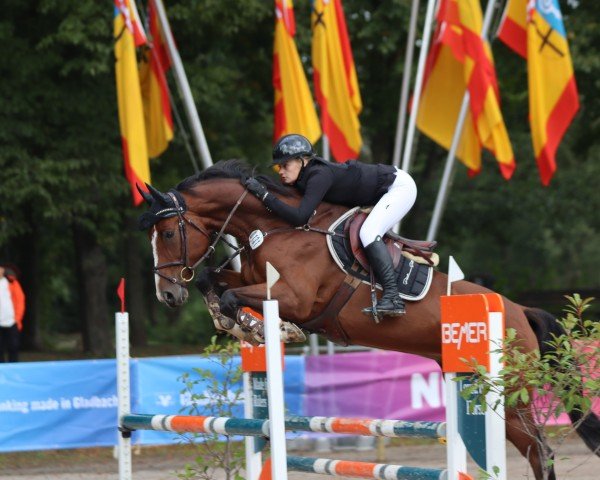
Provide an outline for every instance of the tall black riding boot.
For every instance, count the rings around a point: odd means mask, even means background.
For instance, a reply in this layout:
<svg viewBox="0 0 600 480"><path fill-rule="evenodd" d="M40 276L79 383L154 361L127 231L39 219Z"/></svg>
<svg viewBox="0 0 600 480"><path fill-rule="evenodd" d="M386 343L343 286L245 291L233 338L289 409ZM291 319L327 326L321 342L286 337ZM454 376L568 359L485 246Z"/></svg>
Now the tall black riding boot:
<svg viewBox="0 0 600 480"><path fill-rule="evenodd" d="M392 260L391 256L380 236L365 248L366 254L375 277L384 289L383 294L377 303L376 309L381 315L396 316L405 314L404 302L399 293Z"/></svg>

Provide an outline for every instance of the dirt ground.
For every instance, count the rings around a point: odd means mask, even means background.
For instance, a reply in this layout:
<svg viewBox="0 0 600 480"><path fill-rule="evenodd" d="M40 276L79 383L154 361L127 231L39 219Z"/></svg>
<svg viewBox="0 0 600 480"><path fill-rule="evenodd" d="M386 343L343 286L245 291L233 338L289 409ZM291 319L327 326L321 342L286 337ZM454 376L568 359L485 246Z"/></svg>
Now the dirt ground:
<svg viewBox="0 0 600 480"><path fill-rule="evenodd" d="M117 461L113 458L112 449L102 448L68 451L28 452L5 454L0 455L0 480L106 480L118 478ZM169 446L167 447L143 447L133 458L133 478L137 480L170 480L177 479L177 471L181 472L186 463L192 463L197 451L188 446ZM559 479L600 480L600 459L592 456L579 439L574 438L568 440L557 452L557 471ZM437 443L424 441L418 444L390 445L385 446L385 457L382 463L391 463L412 466L443 468L445 464L445 447ZM289 450L290 454L304 456L359 460L369 462L380 462L376 450L358 451L354 450L334 451L328 453L309 451L297 451ZM508 468L510 480L533 478L526 462L510 444L508 450ZM325 478L321 475L295 472L290 472L288 478L292 480L313 480ZM221 480L226 477L222 473L215 475L214 479ZM468 470L473 474L477 471L471 463Z"/></svg>

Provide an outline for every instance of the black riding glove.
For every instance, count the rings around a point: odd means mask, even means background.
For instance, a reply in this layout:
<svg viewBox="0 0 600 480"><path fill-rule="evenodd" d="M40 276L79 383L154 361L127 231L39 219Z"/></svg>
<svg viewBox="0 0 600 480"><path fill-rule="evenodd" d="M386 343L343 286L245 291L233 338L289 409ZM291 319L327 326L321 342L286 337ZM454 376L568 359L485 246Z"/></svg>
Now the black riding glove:
<svg viewBox="0 0 600 480"><path fill-rule="evenodd" d="M246 180L244 184L248 191L257 197L259 200L264 201L268 194L269 193L266 187L256 179L251 177Z"/></svg>

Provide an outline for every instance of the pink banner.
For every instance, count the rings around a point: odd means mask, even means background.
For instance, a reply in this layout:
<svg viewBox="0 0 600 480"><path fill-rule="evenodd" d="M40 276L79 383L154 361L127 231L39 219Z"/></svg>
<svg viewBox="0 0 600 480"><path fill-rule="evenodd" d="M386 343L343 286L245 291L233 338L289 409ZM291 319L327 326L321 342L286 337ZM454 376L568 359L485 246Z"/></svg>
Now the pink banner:
<svg viewBox="0 0 600 480"><path fill-rule="evenodd" d="M401 353L381 351L371 351L330 355L312 356L306 357L304 411L307 416L331 416L397 419L413 421L443 421L445 417L445 392L441 370L436 362L422 357ZM600 414L600 399L594 399L594 410ZM558 423L564 424L569 422L567 415L562 415Z"/></svg>
<svg viewBox="0 0 600 480"><path fill-rule="evenodd" d="M431 360L413 355L381 351L373 351L332 355L312 356L306 358L305 397L304 403L306 415L311 416L317 415L332 416L438 421L444 420L445 397L441 371L437 363Z"/></svg>

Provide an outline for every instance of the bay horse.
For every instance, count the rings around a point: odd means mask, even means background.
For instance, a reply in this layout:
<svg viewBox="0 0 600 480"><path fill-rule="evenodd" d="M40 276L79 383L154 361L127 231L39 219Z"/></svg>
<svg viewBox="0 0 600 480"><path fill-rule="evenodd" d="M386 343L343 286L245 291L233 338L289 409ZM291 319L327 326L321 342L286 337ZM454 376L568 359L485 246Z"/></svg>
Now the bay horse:
<svg viewBox="0 0 600 480"><path fill-rule="evenodd" d="M349 209L343 206L321 203L310 221L310 228L294 228L269 212L259 200L245 190L242 182L252 174L250 167L237 159L220 162L200 173L184 180L175 188L164 194L149 186L151 193L142 192L150 207L140 218L140 229L149 230L154 258L156 293L158 300L173 308L182 305L188 298L187 283L192 280L195 267L214 253L216 241L226 234L235 237L241 246L241 272L223 268L205 268L196 283L208 304L216 326L244 339L248 337L236 321L245 307L260 311L266 292L266 261L270 262L282 276L272 289L272 298L278 299L281 318L303 328L322 313L345 280L345 275L333 260L326 246L326 231L331 224ZM340 339L340 329L347 343L380 349L416 354L441 362L440 315L440 297L446 294L447 275L435 270L428 294L421 301L407 302L405 316L384 318L379 324L360 312L371 303L369 285L360 284L338 313L337 331L328 331L329 325L319 331L329 338ZM506 328L515 329L523 352L541 349L542 353L549 348L545 342L561 331L555 317L542 310L523 307L504 297ZM532 417L506 408L507 438L528 459L537 480L543 479L542 456L538 450L538 446L551 455L549 447L535 438ZM580 413L573 412L570 419L579 421L578 432L589 448L598 453L600 446L600 420L593 414L582 419ZM257 177L275 194L290 204L298 205L301 197L291 188L283 186L266 176ZM452 284L452 294L490 293L487 288L465 281L459 281ZM258 248L250 249L248 237L256 230L267 232ZM547 478L555 479L553 468Z"/></svg>

